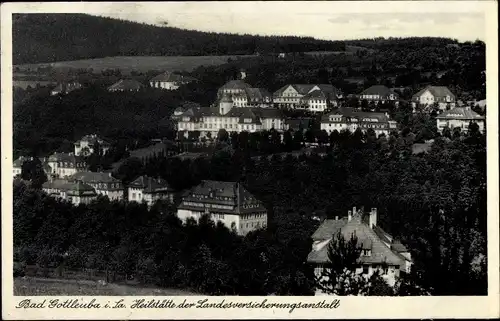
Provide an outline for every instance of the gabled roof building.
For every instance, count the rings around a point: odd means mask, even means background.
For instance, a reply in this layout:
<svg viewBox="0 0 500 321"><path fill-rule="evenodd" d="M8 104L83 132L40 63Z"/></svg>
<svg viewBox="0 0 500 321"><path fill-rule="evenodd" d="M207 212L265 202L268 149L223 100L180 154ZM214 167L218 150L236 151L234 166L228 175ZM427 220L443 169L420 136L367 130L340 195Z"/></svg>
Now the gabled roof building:
<svg viewBox="0 0 500 321"><path fill-rule="evenodd" d="M42 186L42 190L50 196L68 201L75 205L83 204L87 204L91 202L97 198L97 193L93 187L78 180L76 181L70 181L66 179L56 179L51 181L45 182Z"/></svg>
<svg viewBox="0 0 500 321"><path fill-rule="evenodd" d="M456 96L450 91L448 87L444 86L427 86L412 96L412 101L414 105L420 105L429 106L437 103L440 110L444 110L448 107L454 108L456 104Z"/></svg>
<svg viewBox="0 0 500 321"><path fill-rule="evenodd" d="M146 202L148 206L152 206L158 200L165 200L173 202L174 191L168 183L163 179L159 178L155 178L144 175L139 177L132 182L128 186L128 201L134 201L139 203Z"/></svg>
<svg viewBox="0 0 500 321"><path fill-rule="evenodd" d="M156 76L150 80L150 86L154 88L159 88L169 90L174 90L178 89L182 85L187 84L191 82L196 81L196 79L192 77L180 75L170 72L165 72Z"/></svg>
<svg viewBox="0 0 500 321"><path fill-rule="evenodd" d="M144 87L145 86L141 83L135 80L131 79L121 79L121 80L114 84L109 87L108 86L108 91L112 92L129 91L138 91Z"/></svg>
<svg viewBox="0 0 500 321"><path fill-rule="evenodd" d="M320 128L329 134L336 130L339 132L343 130L348 130L352 133L356 131L359 127L365 133L368 129L372 128L377 136L383 134L387 136L393 131L397 130L397 123L389 118L388 114L375 112L364 112L354 108L339 108L329 113L322 115Z"/></svg>
<svg viewBox="0 0 500 321"><path fill-rule="evenodd" d="M102 155L106 154L110 147L110 144L95 134L92 134L83 136L79 141L74 142L75 148L75 156L88 156L96 152L96 146L99 146L99 150Z"/></svg>
<svg viewBox="0 0 500 321"><path fill-rule="evenodd" d="M263 204L240 183L236 182L231 182L204 180L202 183L185 193L179 206L177 212L178 217L184 222L191 218L198 220L202 215L207 214L215 222L222 222L229 229L233 230L240 235L244 235L253 230L267 227L267 211Z"/></svg>
<svg viewBox="0 0 500 321"><path fill-rule="evenodd" d="M103 195L108 197L111 201L116 200L122 200L124 195L124 188L122 182L111 175L111 172L107 173L99 172L92 172L79 172L68 177L68 181L80 181L94 188L97 194Z"/></svg>
<svg viewBox="0 0 500 321"><path fill-rule="evenodd" d="M55 152L54 154L50 155L47 162L51 169L51 175L62 178L70 176L78 172L87 171L88 165L83 157L74 155L74 153L59 153Z"/></svg>
<svg viewBox="0 0 500 321"><path fill-rule="evenodd" d="M274 104L282 108L303 109L307 109L314 112L321 112L332 106L337 106L338 99L342 98L342 92L329 84L290 84L284 86L273 93L273 100Z"/></svg>
<svg viewBox="0 0 500 321"><path fill-rule="evenodd" d="M218 93L218 97L220 98L226 94L244 94L246 89L252 88L250 85L241 79L237 79L235 80L231 80L226 83L221 87L219 88Z"/></svg>
<svg viewBox="0 0 500 321"><path fill-rule="evenodd" d="M399 98L399 95L393 90L385 86L381 85L374 85L362 91L357 97L361 100L367 100L368 102L383 103L387 101L392 101L396 102Z"/></svg>
<svg viewBox="0 0 500 321"><path fill-rule="evenodd" d="M178 120L178 130L187 132L194 131L200 131L201 137L205 137L210 131L212 137L216 137L220 129L224 129L229 132L239 132L243 131L252 132L274 129L278 131L285 131L285 117L281 110L270 108L246 107L234 107L233 100L229 94L224 94L220 100L218 107L200 107L189 108L181 114L176 116Z"/></svg>
<svg viewBox="0 0 500 321"><path fill-rule="evenodd" d="M390 286L394 285L397 277L402 273L409 273L411 269L412 261L411 255L409 251L400 241L396 239L377 225L377 209L373 207L369 213L364 213L363 209L358 210L355 206L353 209L348 211L347 217L328 219L322 222L322 223L312 236L313 243L311 252L308 254L307 262L315 267L315 275L319 279L324 268L329 266L330 262L328 255L328 246L331 240L340 233L347 242L353 235L357 237L358 246L361 250L360 256L357 260L357 266L355 272L368 277L378 270Z"/></svg>
<svg viewBox="0 0 500 321"><path fill-rule="evenodd" d="M485 129L485 117L478 114L469 107L456 107L452 109L444 112L437 116L436 119L438 131L442 133L445 127L447 127L451 129L458 128L463 132L468 132L469 128L469 124L472 122L477 124L481 133L483 133Z"/></svg>
<svg viewBox="0 0 500 321"><path fill-rule="evenodd" d="M51 95L64 95L76 90L83 88L83 86L78 82L70 82L68 83L60 83L51 91Z"/></svg>

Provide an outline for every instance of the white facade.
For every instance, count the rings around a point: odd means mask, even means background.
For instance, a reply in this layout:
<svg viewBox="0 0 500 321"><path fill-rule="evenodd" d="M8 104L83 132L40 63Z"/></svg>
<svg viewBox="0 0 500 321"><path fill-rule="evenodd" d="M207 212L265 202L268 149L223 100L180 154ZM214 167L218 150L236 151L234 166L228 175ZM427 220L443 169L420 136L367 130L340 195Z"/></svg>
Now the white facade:
<svg viewBox="0 0 500 321"><path fill-rule="evenodd" d="M205 137L209 132L212 137L216 137L220 129L225 129L228 133L245 131L250 132L256 132L274 129L281 132L286 130L285 121L285 117L277 110L266 108L237 108L233 107L233 102L230 98L226 97L220 101L218 108L206 108L198 111L194 110L191 114L185 113L177 117L179 120L177 125L179 131L186 131L185 135L188 136L188 132L193 131L199 131L201 137Z"/></svg>
<svg viewBox="0 0 500 321"><path fill-rule="evenodd" d="M340 113L333 113L329 115L325 115L322 119L320 126L320 129L325 131L329 134L336 130L339 132L343 130L348 130L352 133L356 131L358 128L364 132L371 128L375 133L378 136L382 134L388 136L392 131L397 130L397 122L389 120L385 117L376 116L372 116L368 113L360 113L360 115L355 117L352 116L348 117Z"/></svg>
<svg viewBox="0 0 500 321"><path fill-rule="evenodd" d="M164 200L172 202L173 201L171 193L164 192L157 192L151 193L147 192L143 189L139 188L134 188L128 187L128 202L135 202L140 203L145 202L148 206L152 206L159 200Z"/></svg>
<svg viewBox="0 0 500 321"><path fill-rule="evenodd" d="M413 96L413 100L412 105L414 108L418 105L426 106L430 106L437 103L440 110L446 110L449 106L449 108L453 108L456 106L455 97L449 90L447 87L439 86L428 86Z"/></svg>
<svg viewBox="0 0 500 321"><path fill-rule="evenodd" d="M15 177L19 175L21 175L22 169L23 168L19 167L14 166L13 169L13 177Z"/></svg>
<svg viewBox="0 0 500 321"><path fill-rule="evenodd" d="M168 90L177 90L180 86L181 85L177 82L171 81L151 81L150 84L150 86L154 88L158 88Z"/></svg>
<svg viewBox="0 0 500 321"><path fill-rule="evenodd" d="M251 231L261 228L265 228L267 225L267 214L265 213L241 214L213 213L209 210L201 209L198 211L182 209L178 209L177 215L184 224L190 217L196 221L198 221L204 214L208 214L215 223L221 222L230 230L234 229L238 235L245 235ZM211 211L217 211L215 209Z"/></svg>
<svg viewBox="0 0 500 321"><path fill-rule="evenodd" d="M469 126L471 120L455 119L436 119L438 131L442 133L445 127L449 127L452 132L454 128L460 128L462 133L463 132L468 132ZM484 120L474 120L474 122L478 125L479 129L479 132L483 133L485 125Z"/></svg>
<svg viewBox="0 0 500 321"><path fill-rule="evenodd" d="M273 102L276 104L290 108L293 108L301 106L300 105L301 98L306 95L300 93L291 85L290 85L282 92L283 93L279 96L274 97Z"/></svg>
<svg viewBox="0 0 500 321"><path fill-rule="evenodd" d="M100 148L103 155L105 155L109 148L108 144L101 139L99 138L95 135L86 135L80 140L75 143L75 150L74 152L76 156L88 156L94 153L95 152L94 147L96 143L100 144Z"/></svg>
<svg viewBox="0 0 500 321"><path fill-rule="evenodd" d="M447 111L436 117L437 127L439 132L442 133L445 127L451 128L449 129L453 131L454 128L460 128L462 132L468 132L470 122L476 123L479 128L479 132L484 133L485 127L485 118L472 111L470 107L457 107Z"/></svg>

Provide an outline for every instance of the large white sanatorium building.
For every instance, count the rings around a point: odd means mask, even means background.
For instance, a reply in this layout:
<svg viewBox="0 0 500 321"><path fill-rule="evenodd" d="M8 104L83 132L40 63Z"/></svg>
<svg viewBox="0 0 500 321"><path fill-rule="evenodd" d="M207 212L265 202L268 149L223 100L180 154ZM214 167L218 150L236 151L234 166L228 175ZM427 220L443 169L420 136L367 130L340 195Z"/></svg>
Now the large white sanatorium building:
<svg viewBox="0 0 500 321"><path fill-rule="evenodd" d="M321 130L325 130L329 134L335 130L339 132L342 130L348 130L353 133L358 128L365 132L370 128L374 130L376 135L385 134L387 137L391 131L397 130L397 124L395 121L391 121L387 115L383 113L371 112L363 112L353 108L340 108L330 113L322 115L321 126Z"/></svg>
<svg viewBox="0 0 500 321"><path fill-rule="evenodd" d="M200 184L189 191L184 195L181 203L178 207L177 215L184 223L189 217L198 220L203 214L208 214L213 221L218 222L222 222L227 228L235 230L240 235L244 235L253 230L265 227L267 226L267 211L263 204L258 200L239 183L235 182L229 182L205 180Z"/></svg>
<svg viewBox="0 0 500 321"><path fill-rule="evenodd" d="M241 131L254 132L273 129L281 132L285 130L285 117L280 110L272 108L246 107L234 107L233 101L230 95L225 93L220 100L218 106L212 107L193 107L175 115L178 122L178 130L187 132L194 131L199 131L201 137L205 137L210 131L212 137L215 137L220 129L224 129L228 132L243 132Z"/></svg>

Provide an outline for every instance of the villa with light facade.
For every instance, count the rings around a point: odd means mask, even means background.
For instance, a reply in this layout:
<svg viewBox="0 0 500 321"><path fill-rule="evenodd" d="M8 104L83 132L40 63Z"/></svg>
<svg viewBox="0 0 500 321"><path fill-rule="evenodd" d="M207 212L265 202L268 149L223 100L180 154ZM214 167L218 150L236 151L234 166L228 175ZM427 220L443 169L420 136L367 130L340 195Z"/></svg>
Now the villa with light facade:
<svg viewBox="0 0 500 321"><path fill-rule="evenodd" d="M357 260L357 265L354 272L368 278L376 271L380 272L382 277L390 286L394 286L397 278L404 273L410 273L413 262L409 251L403 244L381 228L377 223L377 209L373 207L369 213L365 213L363 208L358 210L354 206L353 209L348 211L347 217L337 217L323 221L322 223L312 236L313 244L307 259L308 264L312 265L318 282L323 278L322 273L325 267L327 269L330 262L328 255L328 246L333 237L335 237L340 233L347 242L354 234L357 238L357 244L361 251L360 256ZM316 295L324 294L321 290L317 288Z"/></svg>
<svg viewBox="0 0 500 321"><path fill-rule="evenodd" d="M399 99L399 95L393 90L385 86L381 85L374 85L362 91L358 96L359 100L364 100L375 103L375 104L387 102L392 102L397 103Z"/></svg>
<svg viewBox="0 0 500 321"><path fill-rule="evenodd" d="M200 131L200 137L206 137L209 132L212 137L216 137L220 129L225 129L228 133L245 131L250 132L256 132L274 129L280 132L286 130L285 117L280 110L272 108L246 107L235 107L230 94L223 94L218 106L210 107L193 107L183 111L179 110L175 117L178 121L177 126L178 131L183 131L186 136L192 131Z"/></svg>
<svg viewBox="0 0 500 321"><path fill-rule="evenodd" d="M63 200L68 201L74 205L84 204L88 204L97 198L97 194L98 195L93 187L80 181L70 181L66 179L56 179L45 182L42 186L42 190L50 196L59 199Z"/></svg>
<svg viewBox="0 0 500 321"><path fill-rule="evenodd" d="M263 204L243 186L237 182L228 182L204 180L202 183L188 191L183 197L181 203L178 207L177 216L185 223L190 217L198 221L202 215L207 214L215 222L222 222L229 229L233 230L240 235L245 235L251 231L267 227L267 211Z"/></svg>
<svg viewBox="0 0 500 321"><path fill-rule="evenodd" d="M373 129L376 135L384 134L387 136L393 131L397 130L397 122L390 120L387 114L375 112L363 112L353 108L338 108L338 109L326 114L322 115L320 128L329 134L336 130L339 132L343 130L349 130L351 133L357 130L358 128L365 132L369 129Z"/></svg>
<svg viewBox="0 0 500 321"><path fill-rule="evenodd" d="M168 90L176 90L182 85L192 82L197 80L188 76L180 75L170 72L166 72L156 76L150 80L150 86L153 88L158 88Z"/></svg>
<svg viewBox="0 0 500 321"><path fill-rule="evenodd" d="M444 112L437 116L436 119L438 131L441 133L443 132L444 128L448 127L452 132L454 128L460 128L461 132L468 132L469 128L469 124L472 122L477 124L479 128L479 132L484 133L485 127L485 117L478 114L471 109L471 107L456 107L452 109Z"/></svg>
<svg viewBox="0 0 500 321"><path fill-rule="evenodd" d="M113 177L109 171L109 173L97 172L92 172L79 172L74 174L67 179L70 181L79 181L90 186L94 188L95 192L100 195L108 197L112 201L118 201L123 200L124 196L124 189L123 185L121 181Z"/></svg>
<svg viewBox="0 0 500 321"><path fill-rule="evenodd" d="M55 153L49 156L47 162L50 167L51 172L50 173L51 176L62 178L68 177L78 172L87 171L88 169L88 165L82 156L77 156L72 153L59 153L55 152Z"/></svg>
<svg viewBox="0 0 500 321"><path fill-rule="evenodd" d="M341 92L330 84L290 84L284 86L273 93L273 103L280 108L299 109L306 109L315 112L322 112L330 107L334 107L338 105L338 101L342 96Z"/></svg>
<svg viewBox="0 0 500 321"><path fill-rule="evenodd" d="M110 147L110 144L94 134L84 136L78 141L74 143L75 149L74 154L77 156L88 156L94 153L97 146L98 146L101 154L104 156Z"/></svg>
<svg viewBox="0 0 500 321"><path fill-rule="evenodd" d="M128 185L128 201L140 203L145 202L149 206L154 205L156 201L163 200L173 202L174 191L171 187L166 180L159 178L155 178L143 175L137 178Z"/></svg>
<svg viewBox="0 0 500 321"><path fill-rule="evenodd" d="M414 108L418 105L425 106L430 106L437 103L440 110L446 110L447 107L454 108L456 104L456 98L454 94L450 91L448 87L444 86L427 86L412 96L412 104Z"/></svg>

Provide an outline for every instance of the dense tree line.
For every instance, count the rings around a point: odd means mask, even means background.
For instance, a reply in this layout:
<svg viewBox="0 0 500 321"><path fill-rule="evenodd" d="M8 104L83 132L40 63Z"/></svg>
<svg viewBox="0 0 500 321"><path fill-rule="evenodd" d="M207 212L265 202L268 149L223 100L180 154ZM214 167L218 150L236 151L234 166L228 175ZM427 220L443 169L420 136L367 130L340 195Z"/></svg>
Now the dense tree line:
<svg viewBox="0 0 500 321"><path fill-rule="evenodd" d="M189 288L197 292L215 295L310 295L312 288L311 270L302 263L309 250L309 236L314 228L313 221L293 213L270 223L269 229L255 231L243 238L219 224L215 224L205 216L197 223L190 219L184 226L175 215L175 209L167 204L158 203L148 211L147 206L135 203L111 202L107 199L100 198L92 204L75 207L68 203L59 202L32 188L21 184L14 187L14 217L15 261L30 265L37 264L41 267L63 267L71 269L99 269L127 275L133 275L142 282L167 287Z"/></svg>
<svg viewBox="0 0 500 321"><path fill-rule="evenodd" d="M45 156L55 151L70 152L74 150L73 143L84 135L93 133L113 143L113 150L120 150L123 155L125 148L132 149L141 147L152 138L167 137L174 137L173 125L169 118L174 109L183 102L175 93L151 88L136 92L111 93L100 87L92 87L81 90L74 91L64 96L51 96L43 89L27 93L21 89L14 91L13 125L14 147L14 155L26 155Z"/></svg>
<svg viewBox="0 0 500 321"><path fill-rule="evenodd" d="M387 45L372 51L361 51L355 54L345 53L316 57L304 56L291 56L284 59L273 57L262 57L238 60L221 66L199 67L193 71L193 76L199 79L209 76L220 77L225 80L233 78L241 67L247 71L247 82L253 86L266 88L272 92L287 84L294 83L327 83L332 84L342 90L344 94L357 94L374 84L382 84L390 87L406 87L406 91L399 92L403 99L411 99L412 95L427 85L439 85L448 86L461 100L485 99L485 73L486 68L485 51L485 43L481 41L462 43L454 47L445 46L450 39L418 38L394 39L387 41ZM410 42L420 44L417 46L404 46L400 44ZM359 78L360 82L352 81Z"/></svg>
<svg viewBox="0 0 500 321"><path fill-rule="evenodd" d="M165 269L199 271L191 275L213 284L201 286L202 291L217 293L248 293L238 287L242 284L255 293L307 293L310 289L311 277L303 264L310 249L310 237L315 227L312 216L327 217L343 216L354 205L378 208L380 225L409 247L415 262L411 281L433 294L486 294L486 157L485 138L473 128L469 135L454 135L452 139L438 138L428 154L413 155L411 151L412 136L392 135L387 137L344 132L338 133L328 154L322 157L314 153L297 157L274 155L270 157L251 158L240 152L229 152L223 149L212 158L189 161L155 159L145 163L139 162L136 175L145 173L165 177L177 188L188 188L203 179L240 181L267 206L272 227L268 230L250 234L242 241L220 227L201 242L205 222L198 227L191 223L182 228L173 215L173 208L156 208L149 211L143 206L112 203L102 200L88 206L60 209L58 203L28 188L17 188L14 202L15 246L48 246L58 252L78 248L89 252L88 244L97 242L95 251L108 248L122 261L130 260L128 273L137 273L137 261L131 260L131 253L140 249L141 257L149 263L139 265L158 268L159 262L171 262ZM168 279L157 284L199 287L199 283L181 283ZM170 257L146 256L149 248L162 244L158 251ZM267 274L277 279L271 289L263 290ZM244 278L216 279L228 276L229 271L246 274ZM211 242L225 237L221 244L238 247L232 250ZM210 273L194 268L200 260L209 263L203 265ZM175 274L158 271L157 277L173 278ZM178 251L197 256L182 261ZM198 241L193 241L184 233L191 228ZM165 238L162 242L150 240L157 234ZM250 249L241 243L253 243ZM185 242L192 245L176 245Z"/></svg>
<svg viewBox="0 0 500 321"><path fill-rule="evenodd" d="M249 54L271 52L292 52L325 50L342 51L345 47L344 42L319 40L308 37L274 36L261 36L226 34L181 29L167 26L162 27L111 18L93 16L84 14L15 14L13 18L13 64L36 63L96 58L108 56L166 56L231 55ZM49 43L46 39L53 39L56 43Z"/></svg>

